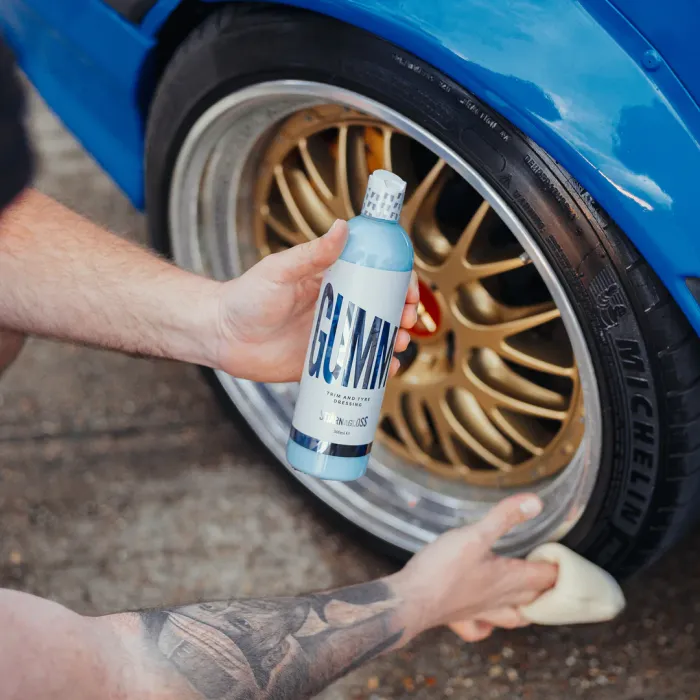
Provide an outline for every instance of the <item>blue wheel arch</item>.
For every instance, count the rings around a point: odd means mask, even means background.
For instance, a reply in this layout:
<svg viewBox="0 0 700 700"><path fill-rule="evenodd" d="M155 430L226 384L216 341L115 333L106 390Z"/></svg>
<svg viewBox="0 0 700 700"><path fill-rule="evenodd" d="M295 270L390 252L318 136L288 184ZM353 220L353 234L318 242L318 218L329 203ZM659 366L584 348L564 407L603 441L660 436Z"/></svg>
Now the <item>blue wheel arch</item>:
<svg viewBox="0 0 700 700"><path fill-rule="evenodd" d="M287 4L322 13L363 28L417 55L490 104L554 157L602 205L645 256L700 334L700 308L685 283L688 277L700 277L700 239L697 221L698 194L693 176L700 172L700 112L694 99L655 47L607 0L401 0L285 0ZM93 22L93 38L80 37L77 27L69 27L52 0L0 0L1 23L20 53L24 67L54 109L139 207L143 205L143 132L146 106L154 88L152 65L162 25L182 2L216 3L222 0L157 0L136 27L98 0L73 0ZM54 49L69 69L69 50L87 54L80 68L95 94L79 95L47 75L25 34L32 21L67 26L69 48ZM684 0L678 0L692 16L678 18L700 26L700 10ZM114 84L100 86L96 76L109 75ZM122 106L109 97L121 91L125 98ZM125 56L124 62L114 66L114 52ZM111 51L105 51L104 36L110 36ZM21 13L37 15L23 21ZM646 6L651 0L637 0Z"/></svg>

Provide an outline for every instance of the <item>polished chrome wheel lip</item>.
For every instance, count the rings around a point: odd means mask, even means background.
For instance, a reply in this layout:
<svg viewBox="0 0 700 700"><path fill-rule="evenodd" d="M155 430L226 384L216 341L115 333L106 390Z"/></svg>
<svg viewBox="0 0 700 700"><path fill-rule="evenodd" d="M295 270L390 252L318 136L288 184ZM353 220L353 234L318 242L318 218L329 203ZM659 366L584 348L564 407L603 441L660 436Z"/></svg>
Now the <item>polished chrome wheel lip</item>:
<svg viewBox="0 0 700 700"><path fill-rule="evenodd" d="M551 266L521 221L477 171L423 128L397 112L359 94L326 84L302 81L274 81L247 87L222 99L207 110L192 127L179 152L170 186L169 217L173 254L179 265L223 278L242 273L242 238L236 230L241 204L247 202L251 163L263 140L269 137L270 127L295 111L320 103L337 103L386 121L442 158L487 200L517 238L541 274L562 316L577 362L585 406L585 435L570 464L561 473L533 488L546 502L542 515L503 538L498 548L508 554L519 555L542 541L561 538L578 521L587 504L596 480L601 452L601 409L593 363L574 310ZM326 482L291 471L312 492L352 522L393 545L414 552L448 526L479 519L495 500L494 490L473 488L469 500L435 492L427 483L418 483L385 463L376 453L366 477L352 483ZM257 384L216 372L222 387L271 452L285 465L285 447L293 402L281 386ZM498 497L509 493L500 489Z"/></svg>

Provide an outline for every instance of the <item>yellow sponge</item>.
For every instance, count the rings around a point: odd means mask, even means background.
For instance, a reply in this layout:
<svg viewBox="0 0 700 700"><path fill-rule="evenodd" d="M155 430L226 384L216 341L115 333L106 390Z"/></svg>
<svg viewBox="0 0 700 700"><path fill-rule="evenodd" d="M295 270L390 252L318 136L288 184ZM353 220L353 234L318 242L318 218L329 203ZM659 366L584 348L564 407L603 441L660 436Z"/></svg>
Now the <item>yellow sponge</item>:
<svg viewBox="0 0 700 700"><path fill-rule="evenodd" d="M548 543L535 548L526 559L533 561L545 561L558 565L558 577L554 587L547 591L531 603L519 608L522 615L530 622L543 625L559 625L600 622L610 620L617 616L625 607L625 598L620 586L609 573L559 543Z"/></svg>

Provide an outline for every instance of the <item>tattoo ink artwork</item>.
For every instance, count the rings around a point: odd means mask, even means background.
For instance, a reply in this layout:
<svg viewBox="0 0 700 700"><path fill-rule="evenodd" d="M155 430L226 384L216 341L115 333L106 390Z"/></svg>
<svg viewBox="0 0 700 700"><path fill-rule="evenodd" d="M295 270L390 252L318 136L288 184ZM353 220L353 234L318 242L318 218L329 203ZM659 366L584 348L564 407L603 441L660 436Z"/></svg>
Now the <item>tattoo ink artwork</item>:
<svg viewBox="0 0 700 700"><path fill-rule="evenodd" d="M199 697L209 700L251 700L261 698L287 699L308 698L366 661L397 644L403 632L394 622L397 602L384 582L373 582L330 592L295 598L247 599L195 604L164 611L145 612L140 615L148 638L176 671L187 680Z"/></svg>

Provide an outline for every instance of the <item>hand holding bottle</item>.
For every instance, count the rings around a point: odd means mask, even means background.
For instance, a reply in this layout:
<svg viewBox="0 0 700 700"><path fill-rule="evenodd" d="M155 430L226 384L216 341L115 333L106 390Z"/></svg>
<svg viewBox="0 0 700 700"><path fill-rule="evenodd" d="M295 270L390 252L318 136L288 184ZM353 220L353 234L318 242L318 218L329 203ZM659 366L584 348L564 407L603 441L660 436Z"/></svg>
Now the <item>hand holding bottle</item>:
<svg viewBox="0 0 700 700"><path fill-rule="evenodd" d="M309 339L314 308L318 296L323 273L339 258L347 239L347 224L339 219L323 237L265 258L239 278L223 285L220 302L219 357L219 368L235 376L257 381L282 382L299 380ZM410 340L408 330L415 324L417 316L418 290L415 273L408 291L395 348L396 353L405 350ZM394 357L390 373L394 374L398 369L398 360Z"/></svg>

